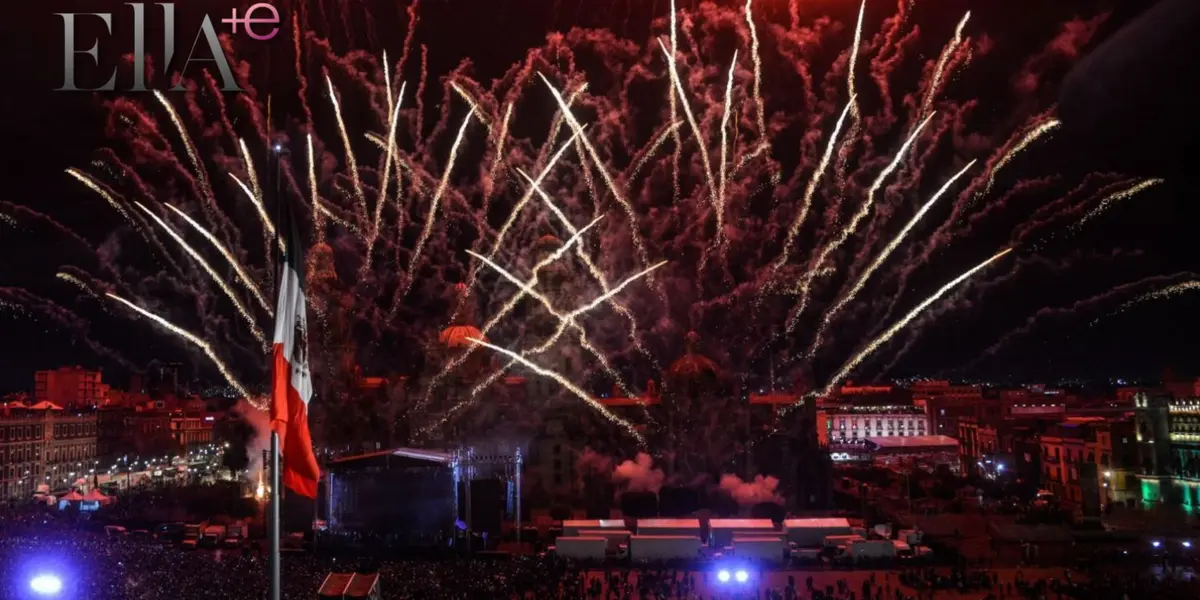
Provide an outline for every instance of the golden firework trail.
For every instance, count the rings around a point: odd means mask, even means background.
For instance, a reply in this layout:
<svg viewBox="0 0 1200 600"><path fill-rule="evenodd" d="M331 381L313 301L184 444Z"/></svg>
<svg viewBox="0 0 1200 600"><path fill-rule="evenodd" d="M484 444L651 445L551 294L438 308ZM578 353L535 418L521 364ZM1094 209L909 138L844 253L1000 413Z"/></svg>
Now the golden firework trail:
<svg viewBox="0 0 1200 600"><path fill-rule="evenodd" d="M855 79L856 68L861 42L866 0L863 0L860 5L851 52L848 65L847 82L847 93L849 100L851 123L848 134L838 151L839 159L836 168L836 178L839 188L845 188L845 171L847 154L850 150L850 145L858 136L860 132L861 118L860 110L856 100L857 97Z"/></svg>
<svg viewBox="0 0 1200 600"><path fill-rule="evenodd" d="M831 253L847 240L856 230L858 226L871 210L876 194L886 180L897 167L909 148L934 115L930 113L909 136L890 162L878 176L868 190L866 199L848 223L831 242L823 247L812 265L811 269L820 268ZM789 334L794 330L800 316L807 305L813 279L813 269L798 279L796 290L801 297L798 308L789 322L786 330Z"/></svg>
<svg viewBox="0 0 1200 600"><path fill-rule="evenodd" d="M634 242L641 262L645 264L649 262L647 249L640 233L636 214L631 204L619 190L611 175L597 152L583 132L583 127L575 117L559 91L555 88L543 74L539 73L539 76L550 90L572 130L578 135L578 139L583 145L614 197L624 210L629 220L631 236Z"/></svg>
<svg viewBox="0 0 1200 600"><path fill-rule="evenodd" d="M472 338L466 338L471 342L498 352L515 360L539 375L551 378L582 400L611 422L621 427L641 444L645 445L645 439L630 423L614 414L569 380L556 372L538 365L516 353L484 341Z"/></svg>
<svg viewBox="0 0 1200 600"><path fill-rule="evenodd" d="M473 98L455 82L451 81L450 85L454 90L469 106L476 114L481 123L485 126L491 135L492 127L488 119L484 118L484 113Z"/></svg>
<svg viewBox="0 0 1200 600"><path fill-rule="evenodd" d="M1082 225L1106 211L1119 201L1129 198L1147 189L1155 186L1164 182L1164 179L1152 178L1143 180L1127 188L1114 193L1102 199L1098 206L1089 212L1071 227L1072 231L1077 231Z"/></svg>
<svg viewBox="0 0 1200 600"><path fill-rule="evenodd" d="M752 12L752 6L753 0L747 0L745 7L745 16L751 38L751 52L753 63L754 76L752 93L756 108L757 125L759 130L760 141L759 148L769 147L768 134L765 122L765 106L761 94L761 59L759 51L759 42Z"/></svg>
<svg viewBox="0 0 1200 600"><path fill-rule="evenodd" d="M679 167L681 151L681 137L677 128L673 133L674 143L672 157L673 203L678 203L681 196L681 189L679 181ZM677 12L675 0L670 0L669 14L669 22L670 30L669 35L671 56L669 60L673 61L678 51L677 24ZM669 84L668 91L670 118L672 122L678 121L678 112L676 92L673 86Z"/></svg>
<svg viewBox="0 0 1200 600"><path fill-rule="evenodd" d="M248 290L263 309L269 316L273 316L273 311L259 288L251 277L244 269L240 263L224 245L214 236L184 212L176 207L168 203L163 204L181 217L194 229L212 244L233 269L238 278Z"/></svg>
<svg viewBox="0 0 1200 600"><path fill-rule="evenodd" d="M650 145L645 153L631 166L627 180L630 181L635 180L644 166L655 155L657 151L671 134L677 132L683 121L677 120L661 132Z"/></svg>
<svg viewBox="0 0 1200 600"><path fill-rule="evenodd" d="M64 272L55 273L57 278L72 284L80 289L99 302L101 302L101 307L104 308L103 300L89 285L72 274ZM107 308L103 310L107 313Z"/></svg>
<svg viewBox="0 0 1200 600"><path fill-rule="evenodd" d="M525 284L531 288L537 285L537 276L541 269L559 259L581 238L583 233L596 224L604 216L600 216L570 237L561 247L534 265L532 269L530 278ZM445 365L431 380L421 401L416 404L416 410L424 407L442 379L453 370L465 362L468 357L474 352L474 347L469 347ZM524 288L512 296L484 325L481 329L481 335L486 336L492 328L496 326L504 316L508 315L526 295Z"/></svg>
<svg viewBox="0 0 1200 600"><path fill-rule="evenodd" d="M549 299L489 259L472 251L468 250L468 254L480 260L514 284L525 294L531 296L542 304L545 309L559 321L559 329L555 335L529 354L536 354L546 351L556 343L561 334L567 327L571 327L578 333L580 345L595 357L609 375L625 393L630 394L629 389L619 375L611 366L602 352L598 349L587 339L586 330L573 319L569 319L555 309ZM484 386L477 386L472 393L473 397Z"/></svg>
<svg viewBox="0 0 1200 600"><path fill-rule="evenodd" d="M884 248L880 253L859 276L848 292L844 295L826 312L817 328L813 341L809 348L807 354L812 355L820 344L825 331L835 317L861 290L869 278L900 244L911 230L937 201L954 183L958 179L977 162L973 160L948 180L913 216L904 227Z"/></svg>
<svg viewBox="0 0 1200 600"><path fill-rule="evenodd" d="M156 89L155 96L166 111L172 123L180 135L187 154L195 172L196 177L207 202L211 206L215 206L215 200L210 186L208 182L205 168L198 158L196 149L184 125L174 107L160 91Z"/></svg>
<svg viewBox="0 0 1200 600"><path fill-rule="evenodd" d="M391 76L391 71L392 67L388 60L387 50L382 51L382 68L385 81L385 86L386 98L388 105L388 114L392 114L394 109L394 103Z"/></svg>
<svg viewBox="0 0 1200 600"><path fill-rule="evenodd" d="M318 242L323 242L325 237L323 217L327 211L320 203L317 183L313 141L312 134L308 133L306 142L309 194L313 209L314 228Z"/></svg>
<svg viewBox="0 0 1200 600"><path fill-rule="evenodd" d="M327 71L325 74L328 90L346 155L347 169L351 182L354 196L359 208L361 218L365 220L368 213L364 192L359 175L356 157L351 144L339 103L336 89Z"/></svg>
<svg viewBox="0 0 1200 600"><path fill-rule="evenodd" d="M136 229L141 230L140 226L133 220L131 216L120 202L111 195L89 175L74 168L67 168L66 173L82 183L101 197Z"/></svg>
<svg viewBox="0 0 1200 600"><path fill-rule="evenodd" d="M399 97L393 101L390 90L390 79L389 77L388 90L388 101L391 108L390 113L384 166L379 195L376 204L371 229L367 236L367 249L364 263L359 274L365 274L371 267L373 256L373 249L379 235L382 212L387 196L387 189L390 182L390 170L395 158L396 147L395 140L395 133L406 85L406 83L402 83ZM398 188L397 194L401 193Z"/></svg>
<svg viewBox="0 0 1200 600"><path fill-rule="evenodd" d="M265 410L266 406L252 397L232 373L228 367L216 354L211 345L184 329L175 325L163 318L148 311L121 297L111 293L106 293L105 295L125 305L139 314L156 322L164 328L201 349L204 353L213 363L232 388L260 410Z"/></svg>
<svg viewBox="0 0 1200 600"><path fill-rule="evenodd" d="M842 112L829 139L822 157L812 175L803 195L799 211L788 231L780 257L773 266L772 273L772 278L768 280L768 286L773 279L773 275L788 262L790 255L790 249L804 222L811 207L812 199L819 185L837 144L839 134L854 103L854 98L851 98Z"/></svg>
<svg viewBox="0 0 1200 600"><path fill-rule="evenodd" d="M239 314L248 325L253 335L261 344L265 344L265 339L262 332L249 311L237 296L229 285L202 256L177 233L173 228L142 204L135 201L135 205L147 214L179 244L202 268L217 284L231 301Z"/></svg>
<svg viewBox="0 0 1200 600"><path fill-rule="evenodd" d="M240 153L246 168L249 181L253 193L252 200L259 205L263 204L263 194L256 172L255 165L253 161L252 156L244 139L238 138Z"/></svg>
<svg viewBox="0 0 1200 600"><path fill-rule="evenodd" d="M472 109L464 119L451 147L445 170L437 188L431 200L429 209L422 232L413 251L409 264L404 287L400 298L407 294L415 278L415 272L421 253L431 234L437 211L442 196L447 188L450 175L454 167L458 152L468 125L476 110Z"/></svg>
<svg viewBox="0 0 1200 600"><path fill-rule="evenodd" d="M737 58L737 53L735 49L730 65L725 93L725 104L721 124L721 134L718 201L718 208L719 214L723 215L726 198L726 181L728 146L728 125L732 104L732 91ZM717 235L717 243L721 244L724 238L723 229L719 228ZM718 223L723 222L723 216L718 218Z"/></svg>
<svg viewBox="0 0 1200 600"><path fill-rule="evenodd" d="M264 205L259 197L240 179L234 174L230 172L230 176L233 180L243 191L255 206L258 215L264 226L264 238L269 246L271 238L275 240L281 252L286 253L283 240L278 237L274 225L266 211Z"/></svg>
<svg viewBox="0 0 1200 600"><path fill-rule="evenodd" d="M1195 280L1192 280L1172 285L1162 289L1146 293L1123 304L1113 312L1107 316L1111 317L1125 312L1143 303L1155 300L1167 299L1190 292L1200 291L1200 281ZM1094 326L1103 319L1096 319L1090 325Z"/></svg>
<svg viewBox="0 0 1200 600"><path fill-rule="evenodd" d="M508 129L513 109L513 105L510 101L506 106L504 115L496 142L496 148L494 157L488 175L489 187L486 195L490 198L496 188L495 179L504 157L505 142L508 135Z"/></svg>
<svg viewBox="0 0 1200 600"><path fill-rule="evenodd" d="M923 117L929 113L935 97L943 79L946 66L955 51L962 41L962 33L970 17L971 12L967 11L958 24L953 38L943 49L936 64L929 88L923 101L920 115Z"/></svg>
<svg viewBox="0 0 1200 600"><path fill-rule="evenodd" d="M701 129L690 107L678 73L674 55L670 53L665 43L659 38L659 44L667 60L669 74L688 122L696 138L709 190L710 200L714 207L718 206L718 187L714 179L712 166ZM723 226L723 215L720 211L717 212L718 232Z"/></svg>
<svg viewBox="0 0 1200 600"><path fill-rule="evenodd" d="M977 198L990 192L994 184L996 175L1002 167L1006 165L1017 155L1039 138L1057 128L1061 125L1061 121L1054 119L1050 119L1038 125L1034 128L1015 146L1001 157L992 168L988 175L987 183L981 193L975 197Z"/></svg>
<svg viewBox="0 0 1200 600"><path fill-rule="evenodd" d="M653 358L641 342L636 319L632 312L616 300L609 300L610 306L630 322L629 338L637 350L645 356ZM573 235L578 233L570 221L544 190L521 169L517 167L518 172L536 192L556 216ZM585 266L601 287L602 291L606 293L610 291L610 287L606 277L603 272L594 262L591 256L580 246L576 247L575 252ZM618 375L601 359L610 375L628 395L629 391Z"/></svg>
<svg viewBox="0 0 1200 600"><path fill-rule="evenodd" d="M828 383L819 395L828 396L835 387L855 368L867 357L889 340L929 306L940 298L947 292L980 270L1009 253L1013 249L1009 248L998 253L967 271L943 286L933 294L927 298L894 324L875 338L845 363Z"/></svg>

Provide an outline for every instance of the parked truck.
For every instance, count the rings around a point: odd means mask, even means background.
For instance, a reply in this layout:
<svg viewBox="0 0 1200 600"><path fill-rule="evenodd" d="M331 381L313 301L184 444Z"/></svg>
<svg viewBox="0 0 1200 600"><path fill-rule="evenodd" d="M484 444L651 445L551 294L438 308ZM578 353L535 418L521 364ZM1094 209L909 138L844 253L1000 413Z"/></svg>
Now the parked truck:
<svg viewBox="0 0 1200 600"><path fill-rule="evenodd" d="M218 547L225 537L226 527L222 525L212 525L203 529L200 545L204 547Z"/></svg>
<svg viewBox="0 0 1200 600"><path fill-rule="evenodd" d="M188 524L184 526L181 544L184 549L196 549L199 544L203 527L201 524Z"/></svg>
<svg viewBox="0 0 1200 600"><path fill-rule="evenodd" d="M630 538L630 554L633 560L639 562L667 561L672 560L690 560L695 559L700 555L701 543L699 536L649 535L635 535Z"/></svg>
<svg viewBox="0 0 1200 600"><path fill-rule="evenodd" d="M582 536L574 537L560 536L555 542L555 555L562 558L580 561L592 561L599 562L605 560L608 548L608 539L598 536Z"/></svg>
<svg viewBox="0 0 1200 600"><path fill-rule="evenodd" d="M821 547L825 538L832 535L846 535L851 533L851 526L848 520L843 518L811 518L807 519L788 519L784 523L789 541L802 548Z"/></svg>
<svg viewBox="0 0 1200 600"><path fill-rule="evenodd" d="M758 536L760 537L735 537L732 542L735 556L740 560L745 560L757 563L776 565L784 563L787 557L787 547L783 539L776 537Z"/></svg>
<svg viewBox="0 0 1200 600"><path fill-rule="evenodd" d="M847 553L851 560L857 562L867 560L874 560L894 558L896 555L896 546L892 540L859 540L851 542L847 545L848 551Z"/></svg>

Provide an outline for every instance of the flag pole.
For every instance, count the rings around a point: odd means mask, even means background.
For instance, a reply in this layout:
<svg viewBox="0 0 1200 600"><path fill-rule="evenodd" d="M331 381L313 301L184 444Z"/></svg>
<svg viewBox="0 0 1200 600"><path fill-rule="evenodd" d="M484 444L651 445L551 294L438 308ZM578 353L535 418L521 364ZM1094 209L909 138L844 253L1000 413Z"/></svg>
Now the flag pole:
<svg viewBox="0 0 1200 600"><path fill-rule="evenodd" d="M278 432L272 430L270 442L270 486L268 523L268 532L270 543L269 565L270 589L269 600L281 600L280 551L280 482L279 471L280 459L279 436Z"/></svg>

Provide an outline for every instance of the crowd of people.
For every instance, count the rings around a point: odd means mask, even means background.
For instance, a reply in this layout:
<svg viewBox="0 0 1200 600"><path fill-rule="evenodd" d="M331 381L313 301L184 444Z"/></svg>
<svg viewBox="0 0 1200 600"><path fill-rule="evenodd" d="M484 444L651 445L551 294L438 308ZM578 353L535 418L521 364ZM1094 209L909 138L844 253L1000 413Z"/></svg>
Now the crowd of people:
<svg viewBox="0 0 1200 600"><path fill-rule="evenodd" d="M383 599L450 599L711 600L737 598L772 600L921 600L943 598L1006 600L1062 600L1066 598L1097 600L1200 598L1196 581L1142 568L1112 568L1047 574L1045 570L1029 573L976 569L921 568L892 571L755 572L750 581L735 585L716 584L712 571L656 568L585 568L549 559L483 560L479 559L411 560L352 559L298 552L285 554L282 564L283 598L315 598L323 580L331 572L378 573ZM38 575L54 575L63 582L62 597L98 600L178 598L182 599L262 600L267 592L267 558L257 549L186 551L175 546L115 536L33 515L22 519L0 519L0 567L4 581L0 596L16 599L31 598L30 581Z"/></svg>

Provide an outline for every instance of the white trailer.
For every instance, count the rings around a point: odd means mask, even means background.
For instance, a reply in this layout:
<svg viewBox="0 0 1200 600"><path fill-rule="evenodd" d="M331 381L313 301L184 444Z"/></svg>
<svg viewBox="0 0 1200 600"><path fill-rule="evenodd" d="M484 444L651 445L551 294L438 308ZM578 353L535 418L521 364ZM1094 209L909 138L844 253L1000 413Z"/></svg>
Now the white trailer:
<svg viewBox="0 0 1200 600"><path fill-rule="evenodd" d="M896 554L896 547L892 540L861 540L848 543L848 550L847 554L855 561L894 558Z"/></svg>
<svg viewBox="0 0 1200 600"><path fill-rule="evenodd" d="M843 518L812 518L808 519L788 519L784 523L789 541L800 547L817 547L822 546L824 539L831 535L847 535L851 533L851 527L849 521Z"/></svg>
<svg viewBox="0 0 1200 600"><path fill-rule="evenodd" d="M585 530L616 529L627 529L624 520L618 519L596 519L592 520L564 520L562 528L564 536L574 537L580 535L580 531Z"/></svg>
<svg viewBox="0 0 1200 600"><path fill-rule="evenodd" d="M772 535L778 533L773 522L768 519L710 519L709 524L709 545L715 548L728 546L735 537L741 537L747 535Z"/></svg>
<svg viewBox="0 0 1200 600"><path fill-rule="evenodd" d="M865 538L856 534L852 534L848 535L831 535L826 537L823 541L823 546L826 548L847 547L851 544L858 541L864 541Z"/></svg>
<svg viewBox="0 0 1200 600"><path fill-rule="evenodd" d="M608 548L611 553L616 554L622 544L628 545L631 532L627 530L609 529L599 529L597 530L580 530L578 537L601 537L607 539Z"/></svg>
<svg viewBox="0 0 1200 600"><path fill-rule="evenodd" d="M634 561L641 562L696 559L699 555L701 547L701 539L697 536L665 535L635 535L630 538L630 555Z"/></svg>
<svg viewBox="0 0 1200 600"><path fill-rule="evenodd" d="M693 536L700 537L701 533L700 519L639 519L637 523L637 535L666 536Z"/></svg>
<svg viewBox="0 0 1200 600"><path fill-rule="evenodd" d="M781 538L760 537L735 537L733 541L734 554L740 560L746 560L758 563L776 565L784 563L786 559L787 547L785 543Z"/></svg>
<svg viewBox="0 0 1200 600"><path fill-rule="evenodd" d="M607 554L608 541L603 537L590 536L586 537L559 537L555 544L555 554L562 558L581 561L604 561Z"/></svg>

